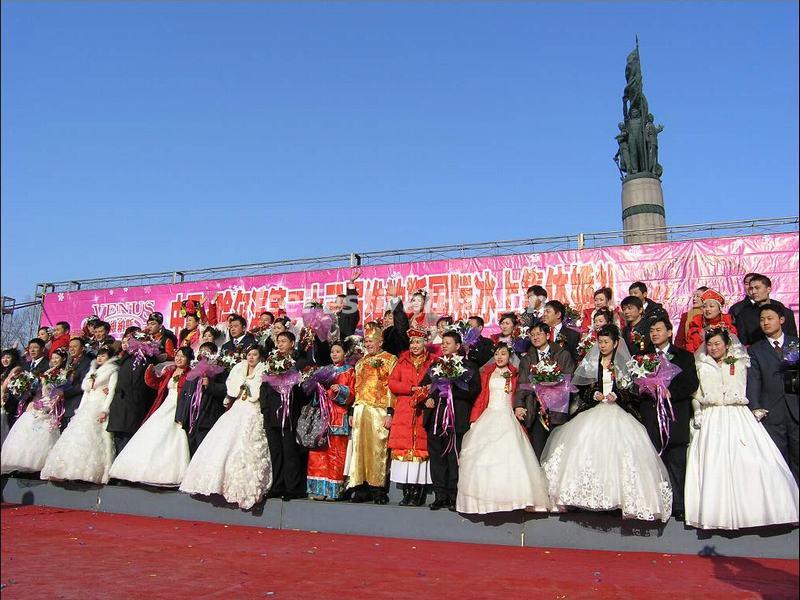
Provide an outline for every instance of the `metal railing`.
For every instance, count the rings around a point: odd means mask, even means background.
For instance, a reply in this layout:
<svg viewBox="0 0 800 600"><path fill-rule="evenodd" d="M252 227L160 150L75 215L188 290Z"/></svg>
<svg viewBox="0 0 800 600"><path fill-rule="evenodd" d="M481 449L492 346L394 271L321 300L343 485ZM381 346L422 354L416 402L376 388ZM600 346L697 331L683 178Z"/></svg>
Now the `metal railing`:
<svg viewBox="0 0 800 600"><path fill-rule="evenodd" d="M41 299L46 293L115 287L175 283L273 273L282 273L362 265L371 266L404 262L414 262L458 258L473 258L506 254L537 253L560 250L607 247L625 244L624 237L632 234L618 230L613 231L471 243L366 252L361 251L323 257L303 258L196 269L184 269L151 273L38 283L34 297ZM637 231L639 235L664 234L672 241L731 235L746 235L798 231L800 216L757 219L673 226Z"/></svg>

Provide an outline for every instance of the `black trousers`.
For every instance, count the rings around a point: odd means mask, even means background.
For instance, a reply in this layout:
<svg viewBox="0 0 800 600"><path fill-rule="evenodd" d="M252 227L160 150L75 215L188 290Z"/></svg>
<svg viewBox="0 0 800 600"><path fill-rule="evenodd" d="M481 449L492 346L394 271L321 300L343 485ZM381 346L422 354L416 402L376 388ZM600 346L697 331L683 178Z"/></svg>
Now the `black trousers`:
<svg viewBox="0 0 800 600"><path fill-rule="evenodd" d="M116 455L119 455L130 440L133 436L133 433L113 432Z"/></svg>
<svg viewBox="0 0 800 600"><path fill-rule="evenodd" d="M455 499L458 483L458 464L456 451L460 452L464 433L455 433L455 451L451 450L445 454L445 450L448 445L449 437L436 435L429 431L427 440L429 453L430 471L434 491L437 496L451 496Z"/></svg>
<svg viewBox="0 0 800 600"><path fill-rule="evenodd" d="M301 495L306 493L307 452L298 444L293 430L283 430L273 427L267 427L266 434L271 457L272 471L272 482L271 493L278 494L297 494Z"/></svg>
<svg viewBox="0 0 800 600"><path fill-rule="evenodd" d="M64 400L64 413L61 420L60 427L60 431L63 433L80 404L82 397L80 396L75 397Z"/></svg>
<svg viewBox="0 0 800 600"><path fill-rule="evenodd" d="M537 460L541 460L542 453L550 433L541 422L539 417L537 414L531 427L528 431L528 436L535 453Z"/></svg>
<svg viewBox="0 0 800 600"><path fill-rule="evenodd" d="M661 457L667 469L673 492L673 498L672 511L673 515L678 514L682 514L685 512L684 497L684 491L686 475L686 468L688 444L668 444L666 448L662 451Z"/></svg>
<svg viewBox="0 0 800 600"><path fill-rule="evenodd" d="M798 422L794 421L787 411L782 414L774 414L771 412L763 422L762 420L763 425L786 461L796 481L800 482L799 474L800 470L800 432L798 426Z"/></svg>

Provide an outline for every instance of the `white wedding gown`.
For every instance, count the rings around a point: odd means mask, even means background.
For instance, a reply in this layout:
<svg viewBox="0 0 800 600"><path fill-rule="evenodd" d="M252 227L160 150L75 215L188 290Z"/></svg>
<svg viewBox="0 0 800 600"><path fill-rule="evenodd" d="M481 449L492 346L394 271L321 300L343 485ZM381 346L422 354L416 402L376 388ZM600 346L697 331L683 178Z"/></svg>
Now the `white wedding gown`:
<svg viewBox="0 0 800 600"><path fill-rule="evenodd" d="M226 382L229 396L237 399L231 408L219 418L196 451L184 475L180 490L187 493L205 495L220 494L229 502L238 504L242 509L248 510L265 495L272 483L272 475L269 449L259 402L259 395L264 363L259 363L252 374L247 376L247 362L241 362L234 367ZM248 390L248 399L241 399L241 386L246 383Z"/></svg>
<svg viewBox="0 0 800 600"><path fill-rule="evenodd" d="M655 450L644 426L631 415L615 403L602 403L578 414L550 434L542 455L542 464L548 479L551 504L562 510L569 506L598 511L621 509L623 518L668 521L672 508L672 491L666 468ZM609 393L613 387L610 372L603 369L603 394Z"/></svg>
<svg viewBox="0 0 800 600"><path fill-rule="evenodd" d="M5 406L0 406L0 446L4 443L10 429L9 424L8 416L5 410Z"/></svg>
<svg viewBox="0 0 800 600"><path fill-rule="evenodd" d="M114 458L113 435L106 430L107 420L101 423L96 420L101 411L107 413L116 387L118 366L116 360L111 360L98 367L93 360L90 371L81 383L84 393L79 406L63 433L50 452L40 475L42 479L70 481L74 480L95 483L108 483L109 471ZM96 377L93 385L91 377L94 373ZM104 388L108 388L108 393L104 393Z"/></svg>
<svg viewBox="0 0 800 600"><path fill-rule="evenodd" d="M697 368L700 385L694 401L700 403L699 430L693 429L688 453L685 492L686 524L697 528L733 530L775 524L798 523L798 486L780 452L765 429L752 414L745 396L748 360L744 357L734 365L734 375L730 374L730 364L719 364L700 350L697 354Z"/></svg>
<svg viewBox="0 0 800 600"><path fill-rule="evenodd" d="M510 395L504 391L506 380L496 369L489 380L489 402L485 410L464 436L459 461L459 478L456 508L459 513L474 514L483 514L524 509L531 511L548 511L547 481L527 436L513 413Z"/></svg>
<svg viewBox="0 0 800 600"><path fill-rule="evenodd" d="M59 427L53 424L50 413L34 409L32 400L23 414L19 417L11 428L0 452L0 473L5 474L13 472L39 472L43 468L48 454L59 438L60 434ZM47 393L46 388L42 393Z"/></svg>
<svg viewBox="0 0 800 600"><path fill-rule="evenodd" d="M175 421L177 402L177 384L171 377L168 383L168 393L162 404L143 424L130 440L112 464L109 474L110 478L125 480L153 485L174 487L180 484L190 459L187 435L182 426Z"/></svg>

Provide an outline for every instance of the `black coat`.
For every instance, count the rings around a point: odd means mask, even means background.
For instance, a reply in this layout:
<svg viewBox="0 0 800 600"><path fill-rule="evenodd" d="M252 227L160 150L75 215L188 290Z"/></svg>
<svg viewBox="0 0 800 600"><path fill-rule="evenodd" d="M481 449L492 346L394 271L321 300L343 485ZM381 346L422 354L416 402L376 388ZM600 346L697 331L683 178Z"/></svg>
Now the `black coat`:
<svg viewBox="0 0 800 600"><path fill-rule="evenodd" d="M693 355L687 351L670 344L667 354L673 357L669 360L681 369L680 373L673 379L668 388L671 396L671 402L675 418L670 424L669 446L684 445L689 444L689 434L690 420L693 414L692 398L699 386L699 382ZM657 415L656 402L650 395L640 394L639 413L656 450L661 451L661 442Z"/></svg>
<svg viewBox="0 0 800 600"><path fill-rule="evenodd" d="M22 368L24 371L28 371L38 377L44 374L49 368L49 363L46 357L41 357L41 358L36 366L32 368L32 361L28 360L23 364Z"/></svg>
<svg viewBox="0 0 800 600"><path fill-rule="evenodd" d="M265 428L282 428L288 431L295 431L302 407L310 402L311 398L305 394L300 385L295 385L291 391L289 413L285 419L282 410L282 402L280 393L269 384L265 382L261 384L259 400ZM300 353L295 353L295 368L301 372L309 364L304 356Z"/></svg>
<svg viewBox="0 0 800 600"><path fill-rule="evenodd" d="M234 343L234 340L232 339L222 345L221 351L222 355L236 351L244 351L257 343L255 337L249 333L245 333L238 345Z"/></svg>
<svg viewBox="0 0 800 600"><path fill-rule="evenodd" d="M452 384L452 390L455 419L455 430L457 434L465 433L470 428L470 416L473 405L481 390L480 374L477 365L465 360L462 365L470 371L470 377L466 390ZM434 429L440 435L442 430L441 422L445 406L445 402L437 390L431 389L430 397L436 402L434 408L425 408L423 415L423 424L429 435L434 435ZM421 381L420 386L430 385L432 380L430 368Z"/></svg>
<svg viewBox="0 0 800 600"><path fill-rule="evenodd" d="M623 329L621 333L622 338L631 354L632 355L640 355L652 352L652 345L650 341L649 334L650 325L648 320L643 317L632 329L629 323ZM632 336L635 331L642 335L643 340L643 344L634 344L632 341Z"/></svg>
<svg viewBox="0 0 800 600"><path fill-rule="evenodd" d="M119 358L119 366L116 390L110 405L107 428L108 432L132 434L137 431L155 398L156 391L145 384L144 374L149 362L144 360L134 368L134 356L126 353Z"/></svg>
<svg viewBox="0 0 800 600"><path fill-rule="evenodd" d="M560 329L558 337L564 339L563 343L557 340L556 340L561 346L567 350L572 358L573 362L577 364L578 360L577 359L578 350L577 350L581 337L580 333L564 324Z"/></svg>
<svg viewBox="0 0 800 600"><path fill-rule="evenodd" d="M470 349L467 358L468 361L476 364L480 368L487 364L493 357L493 349L494 345L490 339L480 336L475 344Z"/></svg>
<svg viewBox="0 0 800 600"><path fill-rule="evenodd" d="M651 300L648 300L646 308L642 316L644 321L648 322L648 329L649 327L649 321L653 318L660 316L667 316L667 313L662 304L655 302Z"/></svg>
<svg viewBox="0 0 800 600"><path fill-rule="evenodd" d="M193 396L200 382L198 379L186 381L181 391L176 408L175 421L179 423L187 433L189 444L190 454L194 454L208 432L225 411L223 403L226 397L226 381L228 373L223 371L209 381L209 385L203 390L198 417L190 433L190 410Z"/></svg>
<svg viewBox="0 0 800 600"><path fill-rule="evenodd" d="M750 303L744 305L738 312L735 324L737 328L738 336L743 345L748 346L752 345L766 337L760 327L760 322L759 305ZM778 308L786 320L782 328L785 335L797 337L798 333L793 312L777 300L770 299L769 304Z"/></svg>
<svg viewBox="0 0 800 600"><path fill-rule="evenodd" d="M83 352L77 364L71 365L68 371L68 384L64 391L64 415L61 423L62 431L68 424L80 404L83 395L82 382L90 370L93 357L87 353Z"/></svg>
<svg viewBox="0 0 800 600"><path fill-rule="evenodd" d="M796 424L800 418L800 411L798 407L798 397L796 393L787 392L784 384L783 357L777 353L768 340L764 339L752 345L749 349L751 364L747 374L747 387L746 396L749 401L751 409L761 408L770 411L763 422L766 426L776 424L780 426L780 421L790 417ZM786 352L787 344L791 342L798 344L798 337L785 334L784 338L783 351Z"/></svg>
<svg viewBox="0 0 800 600"><path fill-rule="evenodd" d="M407 333L410 325L408 317L405 312L402 301L399 301L392 310L393 318L393 325L385 329L383 333L383 350L392 354L397 357L404 351L409 348L410 341Z"/></svg>
<svg viewBox="0 0 800 600"><path fill-rule="evenodd" d="M359 321L359 312L357 308L358 298L358 293L356 289L348 287L346 291L345 308L337 314L337 322L340 336L340 340L344 341L349 336L354 335ZM348 307L352 307L355 309L348 312Z"/></svg>

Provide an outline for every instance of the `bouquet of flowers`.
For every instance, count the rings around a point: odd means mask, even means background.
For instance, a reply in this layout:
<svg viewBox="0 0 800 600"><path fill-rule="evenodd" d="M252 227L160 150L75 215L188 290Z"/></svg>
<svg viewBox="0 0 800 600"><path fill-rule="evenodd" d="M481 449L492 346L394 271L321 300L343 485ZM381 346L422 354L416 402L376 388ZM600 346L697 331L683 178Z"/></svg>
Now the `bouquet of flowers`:
<svg viewBox="0 0 800 600"><path fill-rule="evenodd" d="M128 353L134 356L133 364L134 370L149 358L158 356L161 352L160 342L153 340L151 336L143 332L139 331L132 334L128 339Z"/></svg>
<svg viewBox="0 0 800 600"><path fill-rule="evenodd" d="M32 404L34 409L41 415L47 417L49 430L53 431L60 426L61 419L64 413L63 396L63 392L68 383L65 370L58 368L50 369L42 376L42 394L34 400Z"/></svg>
<svg viewBox="0 0 800 600"><path fill-rule="evenodd" d="M444 399L443 416L439 418L439 407L434 422L434 435L447 434L449 438L444 454L455 448L455 418L453 394L453 385L465 390L468 389L468 383L471 373L463 364L464 359L461 355L440 356L430 368L431 382L431 389L439 392L440 399Z"/></svg>
<svg viewBox="0 0 800 600"><path fill-rule="evenodd" d="M211 379L222 373L226 368L217 362L218 354L213 354L205 351L198 354L198 358L192 361L190 366L190 370L186 376L187 381L192 381L200 380L205 377ZM199 415L202 401L203 387L199 381L198 382L191 400L189 416L189 433L191 433Z"/></svg>
<svg viewBox="0 0 800 600"><path fill-rule="evenodd" d="M650 354L635 356L626 364L640 391L649 395L655 399L660 438L662 443L662 450L666 447L670 433L670 422L675 420L674 412L667 389L671 381L681 372L680 368L669 361L668 357L662 354Z"/></svg>
<svg viewBox="0 0 800 600"><path fill-rule="evenodd" d="M303 311L302 316L304 325L309 328L314 336L315 334L322 342L329 341L334 321L334 315L325 311L323 305L318 302L311 302Z"/></svg>
<svg viewBox="0 0 800 600"><path fill-rule="evenodd" d="M581 339L577 347L578 355L578 361L582 360L589 352L596 342L596 332L592 331L588 331Z"/></svg>
<svg viewBox="0 0 800 600"><path fill-rule="evenodd" d="M229 351L225 354L218 356L217 361L225 370L230 371L234 366L240 362L245 359L245 355L242 351L235 350Z"/></svg>
<svg viewBox="0 0 800 600"><path fill-rule="evenodd" d="M327 389L334 383L337 375L337 369L333 364L321 367L308 367L301 373L301 385L305 393L309 395L315 394L312 410L316 413L312 419L318 421L318 425L310 428L313 432L310 447L318 448L324 445L323 439L327 439L330 431L331 418L333 413L332 406L332 399ZM301 421L304 419L301 414Z"/></svg>
<svg viewBox="0 0 800 600"><path fill-rule="evenodd" d="M10 394L22 400L31 394L37 382L36 376L27 371L20 371L20 372L12 376L9 381L7 389Z"/></svg>
<svg viewBox="0 0 800 600"><path fill-rule="evenodd" d="M530 328L527 326L519 325L514 328L512 335L513 340L511 344L512 350L518 353L524 353L527 349L527 338Z"/></svg>
<svg viewBox="0 0 800 600"><path fill-rule="evenodd" d="M466 353L469 353L471 347L476 344L480 336L480 331L476 328L470 326L468 320L463 320L463 319L453 323L453 324L448 327L448 330L454 331L459 334L462 340L462 345L464 348Z"/></svg>
<svg viewBox="0 0 800 600"><path fill-rule="evenodd" d="M285 426L286 419L289 415L290 404L291 400L291 391L294 386L301 382L301 376L295 367L295 360L290 356L284 354L276 349L269 353L266 360L266 370L261 380L268 384L281 395L281 405L278 409L277 414L281 418L282 428Z"/></svg>
<svg viewBox="0 0 800 600"><path fill-rule="evenodd" d="M565 313L562 319L564 324L569 327L574 328L578 328L581 318L580 312L573 307L568 303L564 303Z"/></svg>
<svg viewBox="0 0 800 600"><path fill-rule="evenodd" d="M800 374L798 366L800 362L800 349L797 341L792 340L786 343L782 363L780 369L783 375L784 383L784 391L788 394L797 394L800 380Z"/></svg>
<svg viewBox="0 0 800 600"><path fill-rule="evenodd" d="M523 385L522 389L528 388L533 390L539 402L540 419L545 427L549 429L551 423L554 419L557 423L565 422L569 411L570 394L576 392L577 388L571 384L571 375L564 374L558 364L550 359L546 359L531 367L530 376L531 386Z"/></svg>

